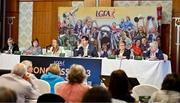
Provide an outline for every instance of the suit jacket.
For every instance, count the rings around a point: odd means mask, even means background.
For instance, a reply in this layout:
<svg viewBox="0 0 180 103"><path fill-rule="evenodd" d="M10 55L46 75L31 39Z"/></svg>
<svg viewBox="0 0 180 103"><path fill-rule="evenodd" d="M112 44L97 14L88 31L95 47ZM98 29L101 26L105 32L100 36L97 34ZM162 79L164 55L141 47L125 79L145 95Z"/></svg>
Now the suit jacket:
<svg viewBox="0 0 180 103"><path fill-rule="evenodd" d="M156 54L157 59L162 60L164 60L163 52L160 50L158 50L158 52ZM150 53L151 55L150 51L150 49L146 54L146 58L150 58Z"/></svg>
<svg viewBox="0 0 180 103"><path fill-rule="evenodd" d="M130 59L130 57L131 51L127 49L126 48L123 54L123 56L127 57L126 58L126 59ZM120 50L116 50L115 53L115 55L119 55Z"/></svg>
<svg viewBox="0 0 180 103"><path fill-rule="evenodd" d="M89 44L88 49L88 56L94 57L98 57L98 54L96 49L93 44ZM79 55L83 56L84 55L84 51L83 47L78 48L80 49L76 49L75 47L74 52L74 56L78 56Z"/></svg>
<svg viewBox="0 0 180 103"><path fill-rule="evenodd" d="M14 55L14 51L19 51L19 48L17 44L15 43L14 42L12 52ZM2 50L1 52L7 51L9 48L9 46L7 44Z"/></svg>
<svg viewBox="0 0 180 103"><path fill-rule="evenodd" d="M8 73L10 74L5 74L0 77L0 86L3 86L11 89L15 91L17 95L17 103L24 103L25 101L25 99L33 99L33 100L38 98L40 94L35 88L33 88L32 84L31 84L22 78L14 74Z"/></svg>

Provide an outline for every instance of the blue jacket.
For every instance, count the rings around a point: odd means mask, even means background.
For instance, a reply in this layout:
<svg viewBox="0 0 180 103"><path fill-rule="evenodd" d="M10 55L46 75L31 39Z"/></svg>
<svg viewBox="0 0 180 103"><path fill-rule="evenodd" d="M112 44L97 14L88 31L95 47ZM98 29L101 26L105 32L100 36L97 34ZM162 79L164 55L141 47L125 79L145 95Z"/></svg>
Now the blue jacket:
<svg viewBox="0 0 180 103"><path fill-rule="evenodd" d="M51 93L55 93L54 88L55 84L58 82L64 81L64 78L62 77L49 72L47 74L43 74L41 77L41 79L47 81L50 85L51 89Z"/></svg>
<svg viewBox="0 0 180 103"><path fill-rule="evenodd" d="M162 60L164 60L163 52L160 50L158 50L158 52L156 54L157 59ZM150 58L150 50L146 53L146 57Z"/></svg>

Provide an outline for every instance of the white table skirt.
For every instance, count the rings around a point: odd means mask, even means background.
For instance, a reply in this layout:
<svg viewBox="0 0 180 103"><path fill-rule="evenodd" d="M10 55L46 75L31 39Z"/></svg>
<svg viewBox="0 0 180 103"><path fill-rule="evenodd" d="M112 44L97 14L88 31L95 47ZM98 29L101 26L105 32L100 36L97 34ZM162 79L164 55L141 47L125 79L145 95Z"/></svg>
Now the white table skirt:
<svg viewBox="0 0 180 103"><path fill-rule="evenodd" d="M137 78L140 83L143 84L147 84L154 85L160 88L161 86L161 84L164 78L167 74L172 73L171 69L171 65L170 61L157 61L139 60L123 60L111 59L107 59L103 58L102 61L101 74L104 75L109 75L113 72L112 71L116 70L120 68L124 70L126 73L128 77L133 77ZM0 54L0 69L7 70L11 70L15 64L19 63L20 61L20 56L18 55L14 55ZM82 58L85 59L89 59L87 58ZM101 59L99 58L98 58L96 59ZM39 57L38 55L37 58Z"/></svg>
<svg viewBox="0 0 180 103"><path fill-rule="evenodd" d="M0 69L7 70L11 70L15 64L19 63L20 61L20 55L16 55L4 54L0 54Z"/></svg>
<svg viewBox="0 0 180 103"><path fill-rule="evenodd" d="M170 61L166 61L160 60L162 61L157 61L139 60L120 60L106 59L102 59L102 75L109 75L113 72L112 71L116 70L120 68L125 71L129 78L130 77L136 77L140 83L141 84L149 84L154 85L160 88L163 80L166 75L173 72L171 70L171 65Z"/></svg>

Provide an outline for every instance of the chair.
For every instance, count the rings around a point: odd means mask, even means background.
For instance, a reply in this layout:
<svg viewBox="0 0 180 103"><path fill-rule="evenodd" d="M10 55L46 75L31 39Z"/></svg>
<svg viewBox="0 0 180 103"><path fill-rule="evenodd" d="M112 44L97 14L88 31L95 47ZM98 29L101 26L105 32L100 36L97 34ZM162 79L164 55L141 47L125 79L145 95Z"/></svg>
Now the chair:
<svg viewBox="0 0 180 103"><path fill-rule="evenodd" d="M143 84L135 86L132 90L132 96L135 97L136 100L139 100L139 96L150 96L155 92L159 90L157 87L150 85L146 84Z"/></svg>
<svg viewBox="0 0 180 103"><path fill-rule="evenodd" d="M164 60L168 60L168 55L164 53L163 54Z"/></svg>
<svg viewBox="0 0 180 103"><path fill-rule="evenodd" d="M36 79L32 81L37 85L37 87L40 91L41 94L50 93L50 90L51 88L48 82L45 81L40 79Z"/></svg>

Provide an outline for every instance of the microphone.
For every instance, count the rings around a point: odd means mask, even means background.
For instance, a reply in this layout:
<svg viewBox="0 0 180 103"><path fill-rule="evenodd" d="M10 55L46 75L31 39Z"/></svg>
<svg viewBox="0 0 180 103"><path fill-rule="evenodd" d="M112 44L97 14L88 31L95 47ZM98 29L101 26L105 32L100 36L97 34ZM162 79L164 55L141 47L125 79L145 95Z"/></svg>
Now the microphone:
<svg viewBox="0 0 180 103"><path fill-rule="evenodd" d="M123 58L120 58L119 70L120 69L121 69L122 62Z"/></svg>

